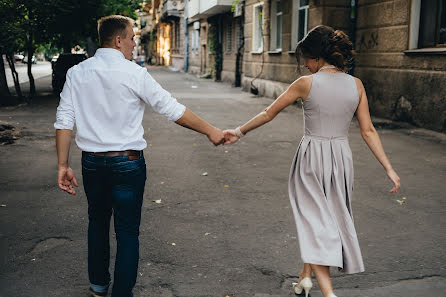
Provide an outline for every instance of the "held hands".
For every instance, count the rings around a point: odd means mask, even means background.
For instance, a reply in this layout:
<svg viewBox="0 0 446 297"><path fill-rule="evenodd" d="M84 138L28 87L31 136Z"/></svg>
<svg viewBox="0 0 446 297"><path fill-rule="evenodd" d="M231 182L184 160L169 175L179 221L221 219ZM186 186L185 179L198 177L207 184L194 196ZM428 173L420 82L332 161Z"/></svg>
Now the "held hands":
<svg viewBox="0 0 446 297"><path fill-rule="evenodd" d="M72 195L75 195L76 193L73 187L73 185L77 187L78 187L78 184L75 176L74 173L70 167L66 166L60 166L59 164L58 171L58 182L59 188L68 193Z"/></svg>
<svg viewBox="0 0 446 297"><path fill-rule="evenodd" d="M240 138L238 137L236 132L235 129L230 129L223 131L224 135L224 145L231 144L237 142Z"/></svg>
<svg viewBox="0 0 446 297"><path fill-rule="evenodd" d="M208 139L216 146L217 146L224 143L222 142L226 141L225 140L224 136L223 131L217 128L215 128L211 133L207 135Z"/></svg>
<svg viewBox="0 0 446 297"><path fill-rule="evenodd" d="M216 128L208 135L208 139L216 146L223 144L225 145L230 144L237 142L240 138L237 135L234 129L230 129L226 130L223 131L217 128Z"/></svg>

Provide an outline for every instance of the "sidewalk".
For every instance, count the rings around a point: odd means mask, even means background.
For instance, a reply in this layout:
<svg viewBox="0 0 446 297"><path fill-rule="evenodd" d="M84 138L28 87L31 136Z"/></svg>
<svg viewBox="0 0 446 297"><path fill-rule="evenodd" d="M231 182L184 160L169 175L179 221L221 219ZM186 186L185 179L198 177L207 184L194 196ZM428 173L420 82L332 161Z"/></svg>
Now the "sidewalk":
<svg viewBox="0 0 446 297"><path fill-rule="evenodd" d="M289 167L302 135L302 110L296 106L289 106L271 123L254 131L235 145L215 147L203 136L174 124L147 108L143 123L148 146L145 152L148 170L141 226L140 267L134 296L223 297L253 297L292 296L291 283L296 281L301 267L295 225L287 195L287 186ZM379 130L386 152L402 180L402 189L395 197L387 193L391 186L382 169L361 138L357 123L352 123L350 137L355 169L355 185L353 201L353 213L367 272L355 275L344 275L333 270L333 283L338 297L442 297L446 289L445 217L446 166L445 143L437 137L429 138L407 129L396 129L390 124ZM0 120L13 124L20 132L20 137L14 144L0 146L0 206L0 297L31 296L85 296L88 282L86 260L87 205L81 179L80 150L72 144L70 163L81 184L77 196L71 197L58 190L56 183L56 160L53 123L59 98L49 95L22 107L0 108ZM188 74L174 73L162 68L149 68L150 73L179 100L200 116L221 128L233 128L255 115L271 103L272 99L256 97L225 84L200 79ZM311 293L311 297L322 297L316 286ZM112 256L116 246L112 240Z"/></svg>

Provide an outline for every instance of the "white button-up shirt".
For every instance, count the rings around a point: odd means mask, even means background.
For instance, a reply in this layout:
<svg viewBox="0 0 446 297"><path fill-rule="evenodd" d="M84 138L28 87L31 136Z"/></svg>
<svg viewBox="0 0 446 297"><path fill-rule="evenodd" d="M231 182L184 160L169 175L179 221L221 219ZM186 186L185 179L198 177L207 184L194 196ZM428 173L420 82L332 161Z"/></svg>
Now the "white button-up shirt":
<svg viewBox="0 0 446 297"><path fill-rule="evenodd" d="M171 121L175 121L182 117L187 107L178 102L152 78L146 69L126 59L120 51L109 48L99 48L94 56L73 67L68 70L64 87L60 95L60 102L57 110L56 121L54 125L55 129L68 129L72 130L75 123L77 130L75 141L81 150L91 152L121 151L128 150L143 150L147 145L143 137L144 132L142 121L146 103L150 104L157 113L165 115Z"/></svg>

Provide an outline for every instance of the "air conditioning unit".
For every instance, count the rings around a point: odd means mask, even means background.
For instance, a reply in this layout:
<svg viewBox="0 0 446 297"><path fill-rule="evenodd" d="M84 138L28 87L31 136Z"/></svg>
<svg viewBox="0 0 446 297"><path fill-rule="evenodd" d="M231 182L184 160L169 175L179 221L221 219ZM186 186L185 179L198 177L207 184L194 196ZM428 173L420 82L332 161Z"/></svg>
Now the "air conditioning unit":
<svg viewBox="0 0 446 297"><path fill-rule="evenodd" d="M235 4L233 13L234 17L240 17L242 15L243 3L244 1L242 0L240 0Z"/></svg>

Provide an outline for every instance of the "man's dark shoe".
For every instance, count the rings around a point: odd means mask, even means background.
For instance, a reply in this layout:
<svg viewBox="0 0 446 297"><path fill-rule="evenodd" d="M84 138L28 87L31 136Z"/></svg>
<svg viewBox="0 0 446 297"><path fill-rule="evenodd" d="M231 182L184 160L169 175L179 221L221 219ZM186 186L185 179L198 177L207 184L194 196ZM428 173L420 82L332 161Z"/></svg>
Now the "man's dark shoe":
<svg viewBox="0 0 446 297"><path fill-rule="evenodd" d="M89 289L89 295L87 296L92 297L102 297L107 296L107 292L101 293L96 292L90 288Z"/></svg>

